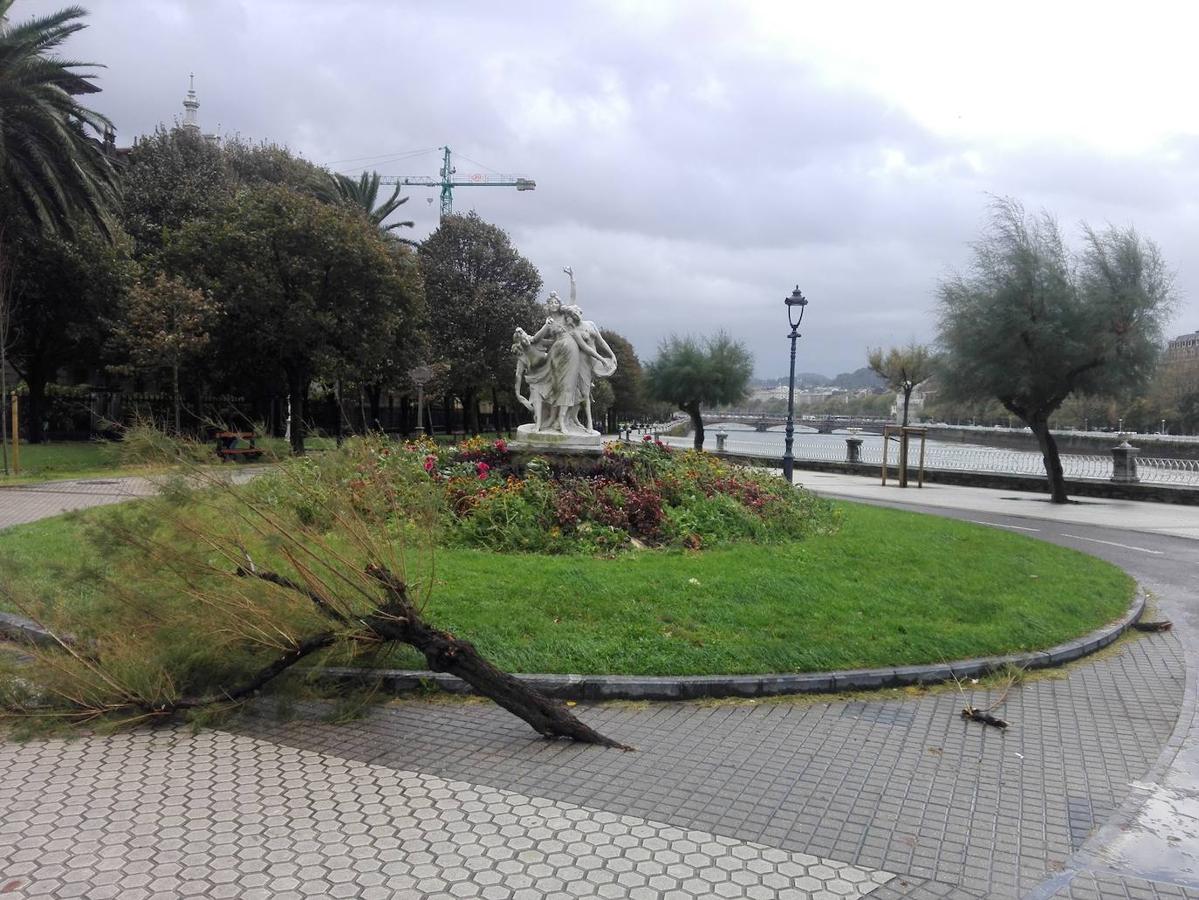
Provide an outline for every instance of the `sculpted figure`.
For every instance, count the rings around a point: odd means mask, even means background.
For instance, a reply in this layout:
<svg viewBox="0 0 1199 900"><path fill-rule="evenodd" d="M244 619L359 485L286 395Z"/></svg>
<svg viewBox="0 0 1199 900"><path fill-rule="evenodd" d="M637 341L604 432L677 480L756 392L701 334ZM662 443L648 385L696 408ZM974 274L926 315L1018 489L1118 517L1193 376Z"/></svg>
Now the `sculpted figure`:
<svg viewBox="0 0 1199 900"><path fill-rule="evenodd" d="M616 369L615 355L603 339L595 323L582 320L582 310L575 303L577 292L573 272L568 266L565 271L571 278L571 306L564 306L555 291L547 298L548 316L541 328L531 336L519 327L514 334L512 350L517 355L516 376L516 397L534 416L533 433L553 433L598 436L592 427L591 388L595 378L611 375ZM527 399L522 392L522 381L528 383L529 393ZM585 424L579 421L580 410L585 414Z"/></svg>

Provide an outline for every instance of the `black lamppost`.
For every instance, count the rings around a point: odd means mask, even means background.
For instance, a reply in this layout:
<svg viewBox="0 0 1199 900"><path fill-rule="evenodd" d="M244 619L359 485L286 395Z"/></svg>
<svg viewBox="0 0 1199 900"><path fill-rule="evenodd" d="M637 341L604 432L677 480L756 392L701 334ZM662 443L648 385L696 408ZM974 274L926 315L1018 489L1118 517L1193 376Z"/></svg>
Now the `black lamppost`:
<svg viewBox="0 0 1199 900"><path fill-rule="evenodd" d="M783 474L789 483L793 482L794 392L796 348L796 342L800 335L798 329L803 317L804 310L808 302L797 286L792 294L785 298L791 330L789 336L791 344L790 359L790 374L787 419L785 435L785 451L783 457ZM792 312L793 307L799 307L798 319Z"/></svg>

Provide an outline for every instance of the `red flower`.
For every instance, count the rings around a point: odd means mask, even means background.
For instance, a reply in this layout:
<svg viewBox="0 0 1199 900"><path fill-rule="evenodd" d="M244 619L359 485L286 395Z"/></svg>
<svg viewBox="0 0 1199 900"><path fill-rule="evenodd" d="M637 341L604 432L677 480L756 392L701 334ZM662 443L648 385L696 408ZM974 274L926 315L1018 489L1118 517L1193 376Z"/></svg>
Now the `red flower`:
<svg viewBox="0 0 1199 900"><path fill-rule="evenodd" d="M425 457L424 466L425 471L431 474L433 473L437 466L437 459L436 455L430 454Z"/></svg>
<svg viewBox="0 0 1199 900"><path fill-rule="evenodd" d="M507 452L508 448L505 441L502 439L497 439L494 444L494 448L501 453Z"/></svg>
<svg viewBox="0 0 1199 900"><path fill-rule="evenodd" d="M478 474L478 478L482 480L486 479L491 468L488 463L481 461L477 463L476 468Z"/></svg>

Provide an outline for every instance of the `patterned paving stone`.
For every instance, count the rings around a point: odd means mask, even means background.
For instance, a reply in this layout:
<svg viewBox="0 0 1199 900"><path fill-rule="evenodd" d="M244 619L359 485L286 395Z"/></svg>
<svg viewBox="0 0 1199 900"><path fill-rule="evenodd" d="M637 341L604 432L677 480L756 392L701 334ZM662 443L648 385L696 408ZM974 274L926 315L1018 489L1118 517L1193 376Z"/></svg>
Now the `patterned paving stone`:
<svg viewBox="0 0 1199 900"><path fill-rule="evenodd" d="M249 720L237 727L255 735L322 752L514 790L894 872L921 884L919 896L1018 898L1066 863L1092 830L1115 812L1135 781L1152 767L1177 718L1185 674L1179 640L1166 634L1132 639L1110 656L1078 665L1057 677L1034 680L1013 691L1002 713L1013 725L1006 733L963 721L957 714L963 701L955 692L942 692L907 701L843 701L697 706L693 704L609 705L582 710L587 722L639 749L630 755L538 740L522 723L488 704L434 705L404 701L351 725ZM937 885L954 885L954 892L938 896Z"/></svg>
<svg viewBox="0 0 1199 900"><path fill-rule="evenodd" d="M139 497L151 496L157 490L149 479L135 477L119 478L100 478L0 488L0 528L31 522L68 511L112 504Z"/></svg>
<svg viewBox="0 0 1199 900"><path fill-rule="evenodd" d="M893 879L890 873L636 817L347 760L226 733L175 729L82 739L0 744L0 892L18 897L88 898L241 897L537 898L554 896L629 898L805 898L858 900Z"/></svg>
<svg viewBox="0 0 1199 900"><path fill-rule="evenodd" d="M1082 873L1075 876L1070 883L1052 896L1066 900L1199 900L1199 891L1173 884L1119 876L1114 874Z"/></svg>

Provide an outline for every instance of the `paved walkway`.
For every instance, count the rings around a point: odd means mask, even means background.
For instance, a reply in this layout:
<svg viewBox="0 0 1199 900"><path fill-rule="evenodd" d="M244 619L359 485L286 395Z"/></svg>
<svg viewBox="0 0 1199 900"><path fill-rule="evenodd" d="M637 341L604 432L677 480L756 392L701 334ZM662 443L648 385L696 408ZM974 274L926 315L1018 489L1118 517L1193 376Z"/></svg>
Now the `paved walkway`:
<svg viewBox="0 0 1199 900"><path fill-rule="evenodd" d="M291 721L247 715L229 731L146 730L106 737L0 745L0 894L21 897L467 897L494 898L588 897L1039 898L1199 898L1192 797L1196 610L1192 581L1199 558L1194 510L1121 508L1119 532L1076 517L1109 518L1114 511L1003 500L993 492L951 488L860 496L872 486L850 479L817 488L876 502L940 502L955 515L1022 529L1117 559L1156 592L1176 631L1136 637L1054 676L1033 679L1011 693L1003 713L1013 726L1005 733L960 720L961 699L953 690L898 695L703 704L612 704L578 709L591 724L639 749L632 753L541 741L514 718L486 703L398 701L350 724L326 724L315 705ZM92 506L103 493L80 485L0 493L0 522L25 521L59 511L47 494ZM141 492L124 484L106 502Z"/></svg>

